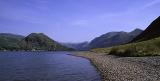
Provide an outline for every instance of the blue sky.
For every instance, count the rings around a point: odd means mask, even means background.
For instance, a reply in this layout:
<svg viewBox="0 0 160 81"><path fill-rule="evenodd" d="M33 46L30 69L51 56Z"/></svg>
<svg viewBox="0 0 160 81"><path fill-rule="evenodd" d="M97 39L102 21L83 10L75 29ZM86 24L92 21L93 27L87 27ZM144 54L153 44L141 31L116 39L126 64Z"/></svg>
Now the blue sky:
<svg viewBox="0 0 160 81"><path fill-rule="evenodd" d="M78 42L89 41L98 36L111 31L131 31L136 28L138 28L145 29L154 19L160 15L160 0L0 0L0 32L20 34L23 35L27 35L32 32L41 32L46 34L57 41L62 42Z"/></svg>

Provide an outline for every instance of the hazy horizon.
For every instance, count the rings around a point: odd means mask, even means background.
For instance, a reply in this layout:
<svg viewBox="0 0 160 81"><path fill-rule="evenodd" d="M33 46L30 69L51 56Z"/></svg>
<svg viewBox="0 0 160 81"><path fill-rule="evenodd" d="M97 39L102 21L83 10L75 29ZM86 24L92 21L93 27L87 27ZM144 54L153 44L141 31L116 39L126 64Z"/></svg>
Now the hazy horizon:
<svg viewBox="0 0 160 81"><path fill-rule="evenodd" d="M27 35L33 32L37 32L44 33L55 40L59 42L71 42L76 43L80 42L89 41L96 37L111 31L124 31L129 32L135 29L136 28L144 29L155 19L160 15L160 9L159 11L160 5L160 0L133 0L135 1L123 0L119 1L115 0L33 0L0 0L0 25L1 29L0 32L3 33L12 33L26 36Z"/></svg>

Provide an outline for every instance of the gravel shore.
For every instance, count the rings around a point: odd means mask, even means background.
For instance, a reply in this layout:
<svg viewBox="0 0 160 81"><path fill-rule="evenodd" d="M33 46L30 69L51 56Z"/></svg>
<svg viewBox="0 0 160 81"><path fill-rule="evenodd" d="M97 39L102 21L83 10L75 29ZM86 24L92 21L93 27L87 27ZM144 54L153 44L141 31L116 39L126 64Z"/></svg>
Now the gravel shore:
<svg viewBox="0 0 160 81"><path fill-rule="evenodd" d="M89 52L76 52L76 54L74 55L87 58L97 67L97 69L100 71L102 78L103 81L160 81L160 56L154 57L120 57L112 55L100 54Z"/></svg>

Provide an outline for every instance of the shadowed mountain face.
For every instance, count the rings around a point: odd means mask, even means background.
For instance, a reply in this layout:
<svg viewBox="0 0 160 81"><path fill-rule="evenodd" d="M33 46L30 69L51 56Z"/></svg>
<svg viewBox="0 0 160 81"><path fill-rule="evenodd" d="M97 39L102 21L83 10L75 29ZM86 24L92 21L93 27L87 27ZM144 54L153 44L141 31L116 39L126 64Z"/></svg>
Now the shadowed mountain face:
<svg viewBox="0 0 160 81"><path fill-rule="evenodd" d="M129 32L110 32L105 34L101 36L96 38L90 42L89 47L92 48L98 48L109 47L118 45L127 43L132 40L132 39L138 35L143 31L139 29L135 29L134 31L127 33Z"/></svg>
<svg viewBox="0 0 160 81"><path fill-rule="evenodd" d="M24 38L26 37L23 36L14 34L6 33L0 33L0 49L9 49L10 50L15 49L19 47L17 43L19 42Z"/></svg>
<svg viewBox="0 0 160 81"><path fill-rule="evenodd" d="M147 40L155 38L160 36L160 17L159 17L151 23L143 32L131 41L132 42L138 42Z"/></svg>
<svg viewBox="0 0 160 81"><path fill-rule="evenodd" d="M54 51L57 50L55 51L60 50L68 50L68 48L61 45L47 36L42 33L31 33L31 34L24 38L19 44L22 49L29 50L43 50Z"/></svg>

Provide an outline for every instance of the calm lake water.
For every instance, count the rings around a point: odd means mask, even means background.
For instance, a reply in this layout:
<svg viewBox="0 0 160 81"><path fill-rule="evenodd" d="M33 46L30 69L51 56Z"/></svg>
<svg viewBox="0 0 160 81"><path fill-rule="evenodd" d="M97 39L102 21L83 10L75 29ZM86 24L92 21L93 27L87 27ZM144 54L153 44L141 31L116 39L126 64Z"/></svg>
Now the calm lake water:
<svg viewBox="0 0 160 81"><path fill-rule="evenodd" d="M71 54L68 52L0 52L0 81L100 81L100 77L96 70L87 59L82 58L68 55L66 54Z"/></svg>

